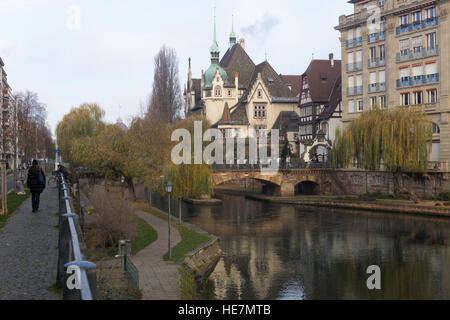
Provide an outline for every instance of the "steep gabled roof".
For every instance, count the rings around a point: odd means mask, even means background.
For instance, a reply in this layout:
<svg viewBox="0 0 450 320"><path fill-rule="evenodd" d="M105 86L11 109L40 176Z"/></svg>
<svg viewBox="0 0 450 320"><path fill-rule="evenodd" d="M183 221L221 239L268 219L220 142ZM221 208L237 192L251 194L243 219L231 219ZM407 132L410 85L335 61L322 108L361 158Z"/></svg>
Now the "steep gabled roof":
<svg viewBox="0 0 450 320"><path fill-rule="evenodd" d="M262 81L263 79L264 84L269 91L271 97L286 98L296 97L291 91L286 84L282 79L279 74L277 74L271 65L266 61L265 61L255 67L252 76L250 84L248 89L246 95L248 95L249 91L258 78L258 74L261 73Z"/></svg>
<svg viewBox="0 0 450 320"><path fill-rule="evenodd" d="M305 76L306 76L308 80L311 97L314 102L328 101L332 90L337 78L341 75L341 60L334 60L334 67L331 66L330 60L312 60L306 72L302 76L302 83Z"/></svg>
<svg viewBox="0 0 450 320"><path fill-rule="evenodd" d="M321 120L329 119L335 112L339 104L342 100L342 91L341 76L339 76L336 80L333 86L333 88L329 98L329 103L328 105L323 112L319 115L318 119Z"/></svg>
<svg viewBox="0 0 450 320"><path fill-rule="evenodd" d="M227 51L220 62L220 66L227 72L229 84L234 84L235 73L238 73L239 79L239 88L246 88L250 81L255 65L252 60L245 51L240 44L235 44L232 48L227 50Z"/></svg>
<svg viewBox="0 0 450 320"><path fill-rule="evenodd" d="M287 84L288 84L291 86L292 90L291 90L294 96L299 96L301 91L301 84L302 76L300 75L281 75L282 80Z"/></svg>

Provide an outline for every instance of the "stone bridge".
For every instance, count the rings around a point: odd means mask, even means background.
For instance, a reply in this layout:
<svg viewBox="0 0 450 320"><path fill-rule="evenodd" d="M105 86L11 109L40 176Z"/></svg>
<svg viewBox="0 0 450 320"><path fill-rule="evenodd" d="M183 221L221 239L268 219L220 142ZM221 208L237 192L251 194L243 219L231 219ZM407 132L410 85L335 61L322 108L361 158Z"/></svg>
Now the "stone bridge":
<svg viewBox="0 0 450 320"><path fill-rule="evenodd" d="M337 178L333 169L297 169L281 170L272 174L263 174L260 169L255 170L215 170L213 173L213 181L215 187L225 184L245 179L251 179L256 180L264 184L263 190L265 194L276 196L293 196L299 194L318 194L322 195L341 194L345 192L343 187Z"/></svg>

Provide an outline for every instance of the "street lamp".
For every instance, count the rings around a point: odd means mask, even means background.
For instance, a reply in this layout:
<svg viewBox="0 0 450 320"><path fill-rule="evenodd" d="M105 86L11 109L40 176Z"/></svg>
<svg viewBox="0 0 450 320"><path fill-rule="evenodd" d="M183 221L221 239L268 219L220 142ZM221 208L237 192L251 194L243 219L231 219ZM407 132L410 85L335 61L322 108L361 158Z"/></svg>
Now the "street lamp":
<svg viewBox="0 0 450 320"><path fill-rule="evenodd" d="M173 188L173 184L170 178L165 182L165 184L164 185L166 193L168 194L168 209L169 207L168 216L168 249L169 259L171 259L172 255L170 240L170 228L171 208L171 195Z"/></svg>

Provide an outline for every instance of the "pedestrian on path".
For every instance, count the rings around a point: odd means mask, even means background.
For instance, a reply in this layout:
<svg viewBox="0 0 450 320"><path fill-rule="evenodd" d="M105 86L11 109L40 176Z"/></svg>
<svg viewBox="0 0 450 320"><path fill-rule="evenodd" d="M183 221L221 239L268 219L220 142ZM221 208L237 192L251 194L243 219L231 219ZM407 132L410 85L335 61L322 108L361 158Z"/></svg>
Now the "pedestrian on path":
<svg viewBox="0 0 450 320"><path fill-rule="evenodd" d="M46 180L45 175L39 164L37 160L33 160L32 165L29 170L27 180L27 185L32 195L32 212L35 213L39 211L40 198L40 194L42 193L45 188L46 184Z"/></svg>

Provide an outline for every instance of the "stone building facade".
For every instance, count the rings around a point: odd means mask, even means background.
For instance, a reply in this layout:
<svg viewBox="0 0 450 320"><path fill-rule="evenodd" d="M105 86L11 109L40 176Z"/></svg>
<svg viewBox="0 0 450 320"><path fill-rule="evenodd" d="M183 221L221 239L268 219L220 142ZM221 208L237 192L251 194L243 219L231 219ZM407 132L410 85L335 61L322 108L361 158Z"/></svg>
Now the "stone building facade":
<svg viewBox="0 0 450 320"><path fill-rule="evenodd" d="M298 99L300 83L300 76L284 76L277 73L267 60L256 65L245 51L245 42L242 38L238 43L234 29L230 35L228 49L220 60L220 51L216 38L216 28L214 25L214 34L213 43L210 49L211 61L209 68L204 72L202 71L200 80L192 78L191 59L189 59L188 81L185 87L184 99L186 116L194 114L201 114L210 122L212 126L220 129L234 136L248 137L250 128L256 131L273 129L282 112L292 112L298 115ZM297 125L299 120L292 117Z"/></svg>
<svg viewBox="0 0 450 320"><path fill-rule="evenodd" d="M339 25L335 28L341 33L342 61L342 119L344 126L375 105L385 108L420 106L424 110L434 125L433 142L430 158L430 171L447 171L450 158L450 127L449 123L450 59L449 53L450 37L449 13L450 9L450 0L353 0L348 2L354 5L354 14L339 16Z"/></svg>
<svg viewBox="0 0 450 320"><path fill-rule="evenodd" d="M6 160L10 167L14 165L15 145L16 117L15 118L16 110L16 106L14 97L12 93L12 90L7 81L7 74L4 68L5 64L0 57L0 73L1 77L0 82L1 113L0 118L0 158Z"/></svg>

